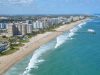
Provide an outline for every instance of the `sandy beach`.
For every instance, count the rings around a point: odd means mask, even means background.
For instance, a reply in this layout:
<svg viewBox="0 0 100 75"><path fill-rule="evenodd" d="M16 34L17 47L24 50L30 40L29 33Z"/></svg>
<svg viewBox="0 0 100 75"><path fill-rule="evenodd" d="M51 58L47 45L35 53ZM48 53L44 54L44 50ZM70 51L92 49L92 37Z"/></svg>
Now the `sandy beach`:
<svg viewBox="0 0 100 75"><path fill-rule="evenodd" d="M83 20L82 20L68 24L61 26L60 27L55 29L55 30L59 32L54 32L53 31L49 32L46 32L42 34L38 34L37 36L31 38L30 41L31 42L25 43L25 44L22 48L21 46L19 51L18 49L18 51L14 53L9 55L3 56L0 57L0 75L3 75L4 73L5 72L12 66L25 57L34 51L42 45L57 37L59 35L63 33L64 32L60 32L61 31L67 31L74 27L75 26L87 20L87 19Z"/></svg>

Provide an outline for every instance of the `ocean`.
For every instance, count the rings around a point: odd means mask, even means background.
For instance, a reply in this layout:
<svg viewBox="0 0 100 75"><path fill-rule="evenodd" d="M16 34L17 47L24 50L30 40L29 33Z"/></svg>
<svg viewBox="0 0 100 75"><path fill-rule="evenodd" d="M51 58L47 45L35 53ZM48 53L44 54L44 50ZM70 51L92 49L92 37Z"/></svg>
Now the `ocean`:
<svg viewBox="0 0 100 75"><path fill-rule="evenodd" d="M95 18L80 24L72 29L68 32L65 32L56 38L46 44L42 45L41 47L31 54L13 66L4 74L7 75L100 75L100 20L99 18ZM95 34L88 32L88 29L92 29L95 30L96 34Z"/></svg>

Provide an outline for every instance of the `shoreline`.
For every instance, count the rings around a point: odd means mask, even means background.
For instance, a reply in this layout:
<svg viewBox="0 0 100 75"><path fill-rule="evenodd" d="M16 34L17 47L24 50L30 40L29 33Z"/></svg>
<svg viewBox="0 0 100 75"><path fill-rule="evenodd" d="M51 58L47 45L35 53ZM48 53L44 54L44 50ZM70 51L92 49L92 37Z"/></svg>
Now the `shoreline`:
<svg viewBox="0 0 100 75"><path fill-rule="evenodd" d="M50 41L63 33L64 32L55 32L49 31L51 32L46 32L42 34L38 34L37 36L31 38L28 43L24 43L26 44L22 47L20 47L20 49L14 53L9 55L3 56L0 57L0 75L3 75L9 68L15 64L28 55L30 54L32 54L30 53L34 51L42 45ZM73 22L69 24L64 24L66 25L60 26L61 27L54 29L57 31L62 31L63 30L64 31L68 31L79 24L88 20L89 19L83 19L85 20L76 21L78 22Z"/></svg>

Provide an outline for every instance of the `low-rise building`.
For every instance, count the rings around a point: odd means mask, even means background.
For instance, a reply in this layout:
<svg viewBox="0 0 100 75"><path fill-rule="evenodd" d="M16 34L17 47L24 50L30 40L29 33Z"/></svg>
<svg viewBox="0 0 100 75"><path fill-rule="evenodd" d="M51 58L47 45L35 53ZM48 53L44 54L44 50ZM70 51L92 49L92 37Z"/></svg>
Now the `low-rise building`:
<svg viewBox="0 0 100 75"><path fill-rule="evenodd" d="M9 48L9 44L5 43L5 44L0 43L0 52L2 52L8 49Z"/></svg>

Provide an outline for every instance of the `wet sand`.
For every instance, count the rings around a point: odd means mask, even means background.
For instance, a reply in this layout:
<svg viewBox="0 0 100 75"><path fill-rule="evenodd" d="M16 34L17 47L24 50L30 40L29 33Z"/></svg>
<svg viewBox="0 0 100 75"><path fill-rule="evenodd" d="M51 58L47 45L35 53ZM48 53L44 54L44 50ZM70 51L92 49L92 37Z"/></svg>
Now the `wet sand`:
<svg viewBox="0 0 100 75"><path fill-rule="evenodd" d="M83 19L85 20L82 20L68 24L66 24L62 26L59 26L61 27L54 29L57 30L53 32L53 31L50 32L46 32L42 34L38 34L37 36L31 38L29 42L28 43L24 43L26 44L22 47L19 48L21 49L12 54L3 56L0 57L0 75L2 75L12 66L18 62L25 57L30 54L42 45L57 37L59 35L63 33L63 31L67 31L74 27L75 26L87 20L88 19Z"/></svg>

